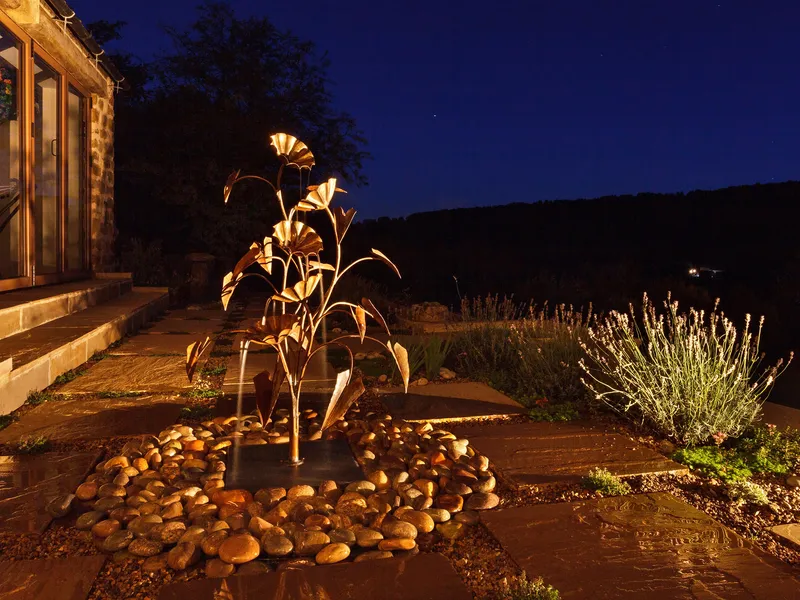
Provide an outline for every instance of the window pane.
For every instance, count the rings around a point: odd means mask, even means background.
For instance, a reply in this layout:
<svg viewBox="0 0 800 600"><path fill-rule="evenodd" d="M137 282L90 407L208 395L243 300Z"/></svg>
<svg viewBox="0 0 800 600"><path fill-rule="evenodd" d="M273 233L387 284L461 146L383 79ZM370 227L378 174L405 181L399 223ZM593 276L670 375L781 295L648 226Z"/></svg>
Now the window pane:
<svg viewBox="0 0 800 600"><path fill-rule="evenodd" d="M67 147L67 218L66 234L67 270L78 270L83 268L85 208L84 191L85 168L84 123L84 104L85 100L75 89L70 88L68 98Z"/></svg>
<svg viewBox="0 0 800 600"><path fill-rule="evenodd" d="M34 62L34 146L35 174L35 203L34 207L36 240L36 274L59 272L59 159L58 155L59 137L59 75L37 56Z"/></svg>
<svg viewBox="0 0 800 600"><path fill-rule="evenodd" d="M23 187L21 183L21 122L19 94L21 43L7 30L0 25L0 279L22 276L24 274L22 216L21 208Z"/></svg>

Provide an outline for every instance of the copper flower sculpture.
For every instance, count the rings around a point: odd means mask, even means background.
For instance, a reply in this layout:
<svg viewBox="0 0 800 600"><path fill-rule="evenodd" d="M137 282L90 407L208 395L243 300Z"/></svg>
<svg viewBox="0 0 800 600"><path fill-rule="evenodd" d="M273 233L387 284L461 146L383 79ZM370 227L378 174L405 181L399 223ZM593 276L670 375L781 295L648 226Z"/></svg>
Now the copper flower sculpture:
<svg viewBox="0 0 800 600"><path fill-rule="evenodd" d="M382 343L366 334L366 318L371 317L390 335L386 321L368 298L363 298L360 303L333 300L333 293L339 280L358 263L379 259L400 275L396 266L380 251L373 249L371 255L357 259L346 266L342 265L342 243L355 214L354 208L347 211L331 205L335 194L343 192L332 178L319 185L307 187L307 196L287 212L281 188L282 171L288 167L303 171L310 171L315 158L305 144L288 134L271 135L271 143L282 163L275 184L258 176L241 176L238 170L230 176L224 186L224 198L226 203L235 184L244 179L257 179L268 184L277 198L283 219L274 226L272 235L254 243L223 280L221 299L225 310L237 286L245 277L261 277L275 292L266 302L262 318L238 333L243 335L241 373L251 345L273 348L278 357L274 370L263 372L254 377L258 413L263 425L268 421L275 407L281 389L285 384L291 397L290 428L290 464L302 464L299 454L299 406L304 376L313 356L328 346L335 345L344 348L350 356L350 368L339 373L322 425L323 431L331 427L364 391L362 379L353 377L354 365L352 350L342 341L347 338L370 339ZM322 262L323 240L317 232L298 218L307 211L322 211L329 217L335 237L334 264ZM351 315L358 334L344 334L324 343L316 342L316 336L325 319L336 313ZM397 364L407 392L409 377L407 349L390 340L384 345ZM191 381L201 355L212 345L210 338L187 347L186 370ZM273 278L281 282L277 288Z"/></svg>

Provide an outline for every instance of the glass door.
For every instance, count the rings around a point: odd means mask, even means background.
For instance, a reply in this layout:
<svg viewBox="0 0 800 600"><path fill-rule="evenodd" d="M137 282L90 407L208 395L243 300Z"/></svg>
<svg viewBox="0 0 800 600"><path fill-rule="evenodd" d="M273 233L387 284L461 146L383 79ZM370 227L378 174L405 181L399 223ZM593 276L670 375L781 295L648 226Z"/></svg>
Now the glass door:
<svg viewBox="0 0 800 600"><path fill-rule="evenodd" d="M34 242L35 260L34 285L38 276L60 272L61 246L61 177L60 154L61 141L60 128L60 75L38 55L34 57L34 101L33 136L34 186L33 211L35 237Z"/></svg>
<svg viewBox="0 0 800 600"><path fill-rule="evenodd" d="M70 85L68 90L67 117L66 218L65 232L66 266L66 271L79 271L85 269L86 237L86 186L87 150L86 146L87 128L87 100L74 86Z"/></svg>
<svg viewBox="0 0 800 600"><path fill-rule="evenodd" d="M0 281L25 276L24 211L23 199L25 190L22 184L22 117L20 93L24 86L20 68L23 45L8 29L0 24Z"/></svg>

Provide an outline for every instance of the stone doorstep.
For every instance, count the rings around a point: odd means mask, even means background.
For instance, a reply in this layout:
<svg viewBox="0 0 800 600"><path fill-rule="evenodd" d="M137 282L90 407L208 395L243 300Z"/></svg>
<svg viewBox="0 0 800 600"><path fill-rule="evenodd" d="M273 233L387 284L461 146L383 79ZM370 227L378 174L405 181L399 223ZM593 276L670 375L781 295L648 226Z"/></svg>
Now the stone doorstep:
<svg viewBox="0 0 800 600"><path fill-rule="evenodd" d="M180 392L193 387L186 375L184 356L131 356L110 357L92 366L87 373L72 380L59 390L58 394L68 396L109 392L160 393Z"/></svg>
<svg viewBox="0 0 800 600"><path fill-rule="evenodd" d="M408 558L396 558L318 566L250 576L235 576L224 579L235 600L310 600L314 599L337 600L471 600L472 596L446 557L437 553L424 553ZM161 591L157 600L215 600L222 585L220 579L198 579L192 581L165 585Z"/></svg>
<svg viewBox="0 0 800 600"><path fill-rule="evenodd" d="M11 600L84 600L88 597L93 583L105 561L105 556L100 555L57 558L0 562L0 598Z"/></svg>
<svg viewBox="0 0 800 600"><path fill-rule="evenodd" d="M58 376L85 363L94 353L104 350L110 345L141 326L155 315L164 310L169 301L168 294L161 288L153 288L151 293L143 293L142 302L131 311L121 315L83 335L67 344L15 369L0 378L0 414L10 413L25 402L30 391L44 389L51 385Z"/></svg>
<svg viewBox="0 0 800 600"><path fill-rule="evenodd" d="M622 476L653 474L687 474L689 469L619 434L607 432L584 424L566 423L522 423L451 427L450 431L460 437L467 437L476 449L488 456L502 475L522 485L545 485L563 483L577 483L592 469L597 467L608 469L613 475Z"/></svg>
<svg viewBox="0 0 800 600"><path fill-rule="evenodd" d="M529 574L541 577L560 591L562 597L574 600L591 599L699 599L746 598L752 600L800 599L800 584L791 567L719 523L703 512L667 493L661 492L566 503L544 504L484 512L481 520L519 566Z"/></svg>
<svg viewBox="0 0 800 600"><path fill-rule="evenodd" d="M800 550L800 523L792 523L788 524L780 525L769 528L770 532L781 541L793 547L798 550Z"/></svg>
<svg viewBox="0 0 800 600"><path fill-rule="evenodd" d="M3 299L9 300L16 297L20 300L17 304L0 308L0 339L11 336L118 297L132 290L132 282L128 279L99 279L80 283L82 289L71 289L77 284L66 284L52 287L53 295L35 298L48 288L26 290L0 295L0 307ZM34 296L29 301L24 298ZM68 289L58 294L59 289L63 290Z"/></svg>

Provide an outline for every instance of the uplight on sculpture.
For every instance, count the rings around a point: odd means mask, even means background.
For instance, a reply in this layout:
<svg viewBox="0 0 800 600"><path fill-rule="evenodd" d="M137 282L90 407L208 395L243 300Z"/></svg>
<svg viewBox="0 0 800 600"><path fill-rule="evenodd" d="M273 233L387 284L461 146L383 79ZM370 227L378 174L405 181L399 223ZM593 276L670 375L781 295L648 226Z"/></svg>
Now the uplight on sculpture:
<svg viewBox="0 0 800 600"><path fill-rule="evenodd" d="M223 280L221 299L226 310L239 282L248 277L257 277L266 282L275 293L266 300L262 318L236 333L243 335L240 370L240 380L243 376L249 348L254 345L274 350L278 358L273 369L254 376L257 409L262 425L266 425L276 405L282 387L286 385L291 398L288 465L300 465L299 424L303 382L308 367L315 354L332 345L344 348L350 357L350 368L339 373L322 423L323 432L335 424L365 389L361 378L353 376L354 367L353 352L343 341L348 338L369 339L383 343L367 334L367 317L372 318L390 335L386 322L369 298L362 298L360 302L334 301L333 294L337 284L356 264L376 260L386 264L400 277L398 268L380 250L372 249L371 254L343 265L342 244L356 211L332 206L335 194L343 192L332 178L319 185L308 185L305 197L287 211L281 185L285 168L297 169L302 183L303 171L310 171L315 162L313 154L305 144L291 135L280 133L270 137L281 164L275 183L258 176L232 173L224 187L224 199L227 204L235 183L245 179L256 179L267 184L276 198L283 218L262 241L256 241ZM322 261L323 239L315 230L300 219L301 215L313 211L323 212L329 218L333 231L331 264ZM318 342L316 338L327 318L337 313L351 316L358 333L340 335L329 341ZM407 391L409 379L408 355L406 349L390 340L384 344L397 365ZM209 337L187 347L186 371L191 382L200 357L212 345Z"/></svg>

